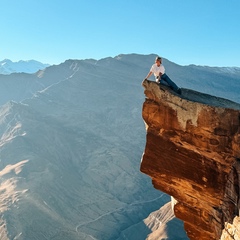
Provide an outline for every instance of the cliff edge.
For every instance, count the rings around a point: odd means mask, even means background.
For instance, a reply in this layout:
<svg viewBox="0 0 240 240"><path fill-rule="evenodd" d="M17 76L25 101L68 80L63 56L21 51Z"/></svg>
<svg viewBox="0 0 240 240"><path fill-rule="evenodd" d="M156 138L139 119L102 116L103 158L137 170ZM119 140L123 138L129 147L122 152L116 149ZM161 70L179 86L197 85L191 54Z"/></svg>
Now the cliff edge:
<svg viewBox="0 0 240 240"><path fill-rule="evenodd" d="M159 87L157 83L145 79L142 84L145 90L146 99L143 105L142 115L146 126L146 145L141 164L141 171L151 177L154 187L170 195L175 199L174 204L174 212L176 216L184 221L184 226L188 235L191 240L200 240L220 239L223 231L227 234L227 228L228 224L232 224L235 217L239 215L240 157L240 105L231 101L190 90L183 89L181 97L164 86Z"/></svg>

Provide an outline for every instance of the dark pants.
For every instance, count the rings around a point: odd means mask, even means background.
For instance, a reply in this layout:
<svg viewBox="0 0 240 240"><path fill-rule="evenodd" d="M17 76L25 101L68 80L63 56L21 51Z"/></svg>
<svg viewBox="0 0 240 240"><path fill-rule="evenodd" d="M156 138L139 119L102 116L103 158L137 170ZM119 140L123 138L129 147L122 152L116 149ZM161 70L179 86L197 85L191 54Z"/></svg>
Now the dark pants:
<svg viewBox="0 0 240 240"><path fill-rule="evenodd" d="M173 90L177 92L177 90L180 88L168 77L165 73L161 76L161 80L160 82L161 84L170 86Z"/></svg>

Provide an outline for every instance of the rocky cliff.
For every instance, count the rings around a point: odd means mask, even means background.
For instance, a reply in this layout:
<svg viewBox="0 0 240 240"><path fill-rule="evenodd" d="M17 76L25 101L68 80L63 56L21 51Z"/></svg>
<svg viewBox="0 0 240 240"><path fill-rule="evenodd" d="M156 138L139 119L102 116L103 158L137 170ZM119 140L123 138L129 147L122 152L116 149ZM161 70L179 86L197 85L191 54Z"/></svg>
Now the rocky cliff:
<svg viewBox="0 0 240 240"><path fill-rule="evenodd" d="M174 212L176 216L184 221L184 226L188 235L191 240L200 240L220 239L223 230L227 223L232 224L234 217L239 214L240 158L240 105L230 101L186 89L182 89L182 95L180 96L163 86L159 87L157 83L145 79L142 84L145 90L146 99L143 105L142 115L146 125L146 145L141 164L141 171L151 177L154 187L170 195L175 199L174 204Z"/></svg>

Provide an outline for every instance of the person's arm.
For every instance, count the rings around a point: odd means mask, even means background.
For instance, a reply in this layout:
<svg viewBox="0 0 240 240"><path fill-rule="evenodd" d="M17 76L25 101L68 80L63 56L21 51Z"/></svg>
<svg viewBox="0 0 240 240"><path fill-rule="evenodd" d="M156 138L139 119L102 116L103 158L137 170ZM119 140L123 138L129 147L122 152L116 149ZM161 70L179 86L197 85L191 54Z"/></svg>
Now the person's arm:
<svg viewBox="0 0 240 240"><path fill-rule="evenodd" d="M146 77L145 79L148 79L152 74L151 70Z"/></svg>

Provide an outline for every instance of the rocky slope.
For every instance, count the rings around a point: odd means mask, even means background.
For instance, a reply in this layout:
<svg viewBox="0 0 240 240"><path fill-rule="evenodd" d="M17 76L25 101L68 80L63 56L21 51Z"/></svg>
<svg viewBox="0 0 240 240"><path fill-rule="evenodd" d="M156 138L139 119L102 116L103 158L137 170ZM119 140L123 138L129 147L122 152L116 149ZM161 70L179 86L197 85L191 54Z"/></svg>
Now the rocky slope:
<svg viewBox="0 0 240 240"><path fill-rule="evenodd" d="M157 83L146 80L142 83L145 90L146 99L143 105L142 115L145 122L147 131L145 151L142 158L141 171L149 175L152 179L154 187L174 197L174 212L176 216L184 221L185 230L191 240L202 240L219 239L226 222L231 224L235 216L238 215L239 205L239 197L240 151L240 105L231 101L184 89L181 96L175 94L165 87L160 88Z"/></svg>
<svg viewBox="0 0 240 240"><path fill-rule="evenodd" d="M138 74L134 78L125 62L106 59L101 61L78 61L70 60L58 66L52 66L34 75L22 74L1 75L1 84L9 90L4 94L18 89L25 78L26 90L32 89L33 96L19 102L9 102L0 107L0 236L0 240L24 240L33 239L38 240L49 239L53 240L106 239L110 240L125 239L121 233L125 230L145 219L152 212L158 209L169 200L169 196L153 189L147 177L139 172L139 162L144 144L144 125L141 118L141 106L143 99L142 89L138 79L144 74L143 70L132 63ZM41 86L38 92L34 92L35 86ZM37 83L34 87L26 83ZM24 94L24 98L32 95ZM142 240L148 235L142 235ZM20 91L18 99L21 99Z"/></svg>
<svg viewBox="0 0 240 240"><path fill-rule="evenodd" d="M175 217L172 207L171 201L170 201L164 205L159 209L151 213L147 218L123 231L122 232L120 238L116 239L117 240L123 239L132 240L161 240L184 240L189 239L187 236L185 231L183 227L183 222ZM166 197L166 193L162 195Z"/></svg>
<svg viewBox="0 0 240 240"><path fill-rule="evenodd" d="M151 229L151 233L147 236L146 240L172 239L183 240L184 240L188 239L184 230L183 227L182 221L178 220L180 219L175 218L171 202L168 202L162 207L158 210L150 214L148 218L144 220L145 225L150 229Z"/></svg>

